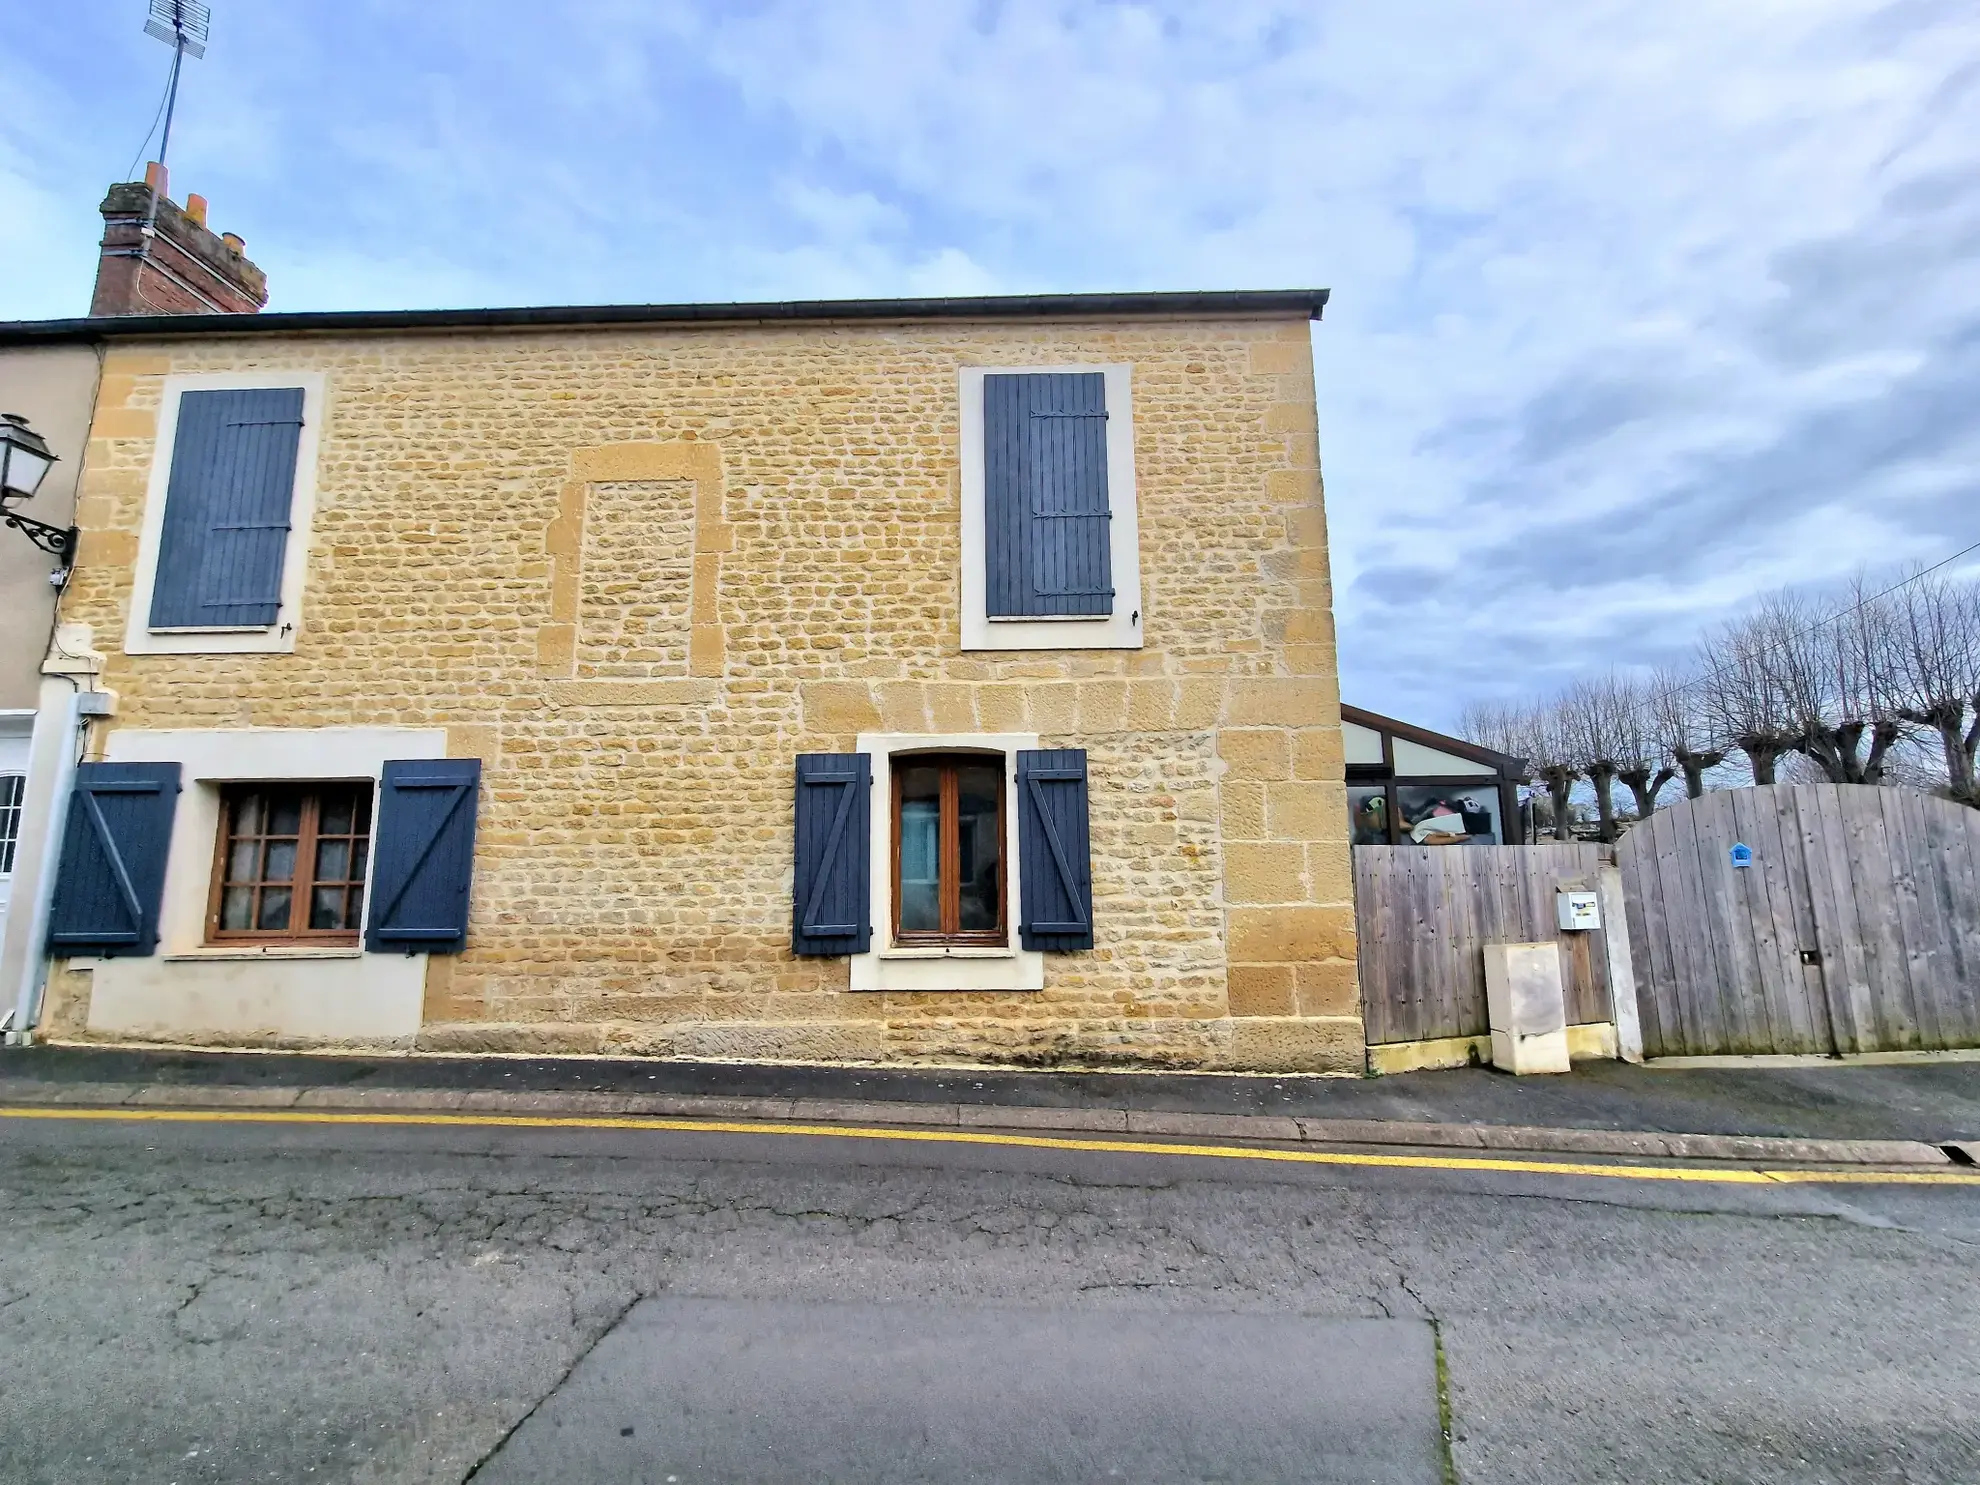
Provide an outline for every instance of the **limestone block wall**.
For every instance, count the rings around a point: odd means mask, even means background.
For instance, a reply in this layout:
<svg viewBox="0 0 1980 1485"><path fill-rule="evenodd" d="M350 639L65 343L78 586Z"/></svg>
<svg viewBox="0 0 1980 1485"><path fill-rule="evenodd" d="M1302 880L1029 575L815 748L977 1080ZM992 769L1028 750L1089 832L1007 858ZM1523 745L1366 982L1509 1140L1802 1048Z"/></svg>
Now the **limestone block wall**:
<svg viewBox="0 0 1980 1485"><path fill-rule="evenodd" d="M431 962L422 1045L866 1059L1115 1060L1198 1066L1357 1069L1362 1063L1335 655L1307 322L1275 319L722 326L181 339L110 347L78 503L83 552L62 615L93 630L122 727L437 726L485 767L469 949ZM793 755L850 749L859 731L1024 733L1089 751L1096 949L1049 957L1043 993L853 993L846 963L789 954ZM961 651L958 367L1131 363L1146 645L1141 651ZM169 371L322 371L327 406L305 595L293 654L129 656L121 652L162 380ZM71 999L87 994L86 975L59 979Z"/></svg>

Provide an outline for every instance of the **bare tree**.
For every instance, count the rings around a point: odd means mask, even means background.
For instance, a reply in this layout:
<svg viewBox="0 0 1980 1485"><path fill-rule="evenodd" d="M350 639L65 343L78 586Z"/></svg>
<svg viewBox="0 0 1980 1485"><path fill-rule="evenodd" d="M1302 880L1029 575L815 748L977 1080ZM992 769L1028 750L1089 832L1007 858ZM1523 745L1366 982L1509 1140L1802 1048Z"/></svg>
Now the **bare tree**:
<svg viewBox="0 0 1980 1485"><path fill-rule="evenodd" d="M1766 599L1751 617L1764 640L1757 657L1798 737L1793 746L1814 760L1831 783L1878 784L1885 758L1904 733L1904 723L1895 710L1889 684L1889 606L1884 597L1873 592L1861 572L1842 593L1839 609L1806 594L1785 590Z"/></svg>
<svg viewBox="0 0 1980 1485"><path fill-rule="evenodd" d="M1565 724L1563 707L1553 701L1517 705L1477 704L1466 708L1460 719L1460 734L1491 749L1525 759L1530 773L1546 786L1552 805L1551 818L1555 839L1571 840L1572 813L1568 801L1575 782L1584 772L1570 728Z"/></svg>
<svg viewBox="0 0 1980 1485"><path fill-rule="evenodd" d="M1723 624L1700 644L1700 692L1712 729L1747 756L1755 784L1775 783L1778 759L1801 746L1804 735L1782 686L1773 652L1779 626L1772 615L1757 612Z"/></svg>
<svg viewBox="0 0 1980 1485"><path fill-rule="evenodd" d="M1593 790L1597 808L1601 841L1614 841L1619 835L1612 788L1622 767L1624 714L1628 703L1614 673L1600 678L1573 682L1554 704L1570 756L1580 763Z"/></svg>
<svg viewBox="0 0 1980 1485"><path fill-rule="evenodd" d="M1705 774L1724 762L1728 747L1723 735L1714 727L1708 693L1698 677L1680 675L1676 670L1662 669L1652 674L1645 703L1649 722L1664 756L1668 757L1683 777L1687 796L1696 800L1706 791Z"/></svg>
<svg viewBox="0 0 1980 1485"><path fill-rule="evenodd" d="M1655 813L1661 791L1678 775L1673 753L1663 742L1653 706L1654 694L1650 686L1634 678L1612 674L1608 682L1612 695L1610 704L1617 777L1631 792L1639 821Z"/></svg>
<svg viewBox="0 0 1980 1485"><path fill-rule="evenodd" d="M1948 795L1980 807L1980 787L1976 787L1975 757L1980 745L1980 582L1915 570L1887 599L1888 681L1897 714L1905 721L1932 730L1943 753Z"/></svg>
<svg viewBox="0 0 1980 1485"><path fill-rule="evenodd" d="M1570 798L1576 780L1588 774L1588 762L1573 722L1573 716L1562 698L1535 704L1528 714L1529 739L1528 746L1529 770L1545 785L1549 793L1554 838L1559 841L1572 841L1573 815Z"/></svg>

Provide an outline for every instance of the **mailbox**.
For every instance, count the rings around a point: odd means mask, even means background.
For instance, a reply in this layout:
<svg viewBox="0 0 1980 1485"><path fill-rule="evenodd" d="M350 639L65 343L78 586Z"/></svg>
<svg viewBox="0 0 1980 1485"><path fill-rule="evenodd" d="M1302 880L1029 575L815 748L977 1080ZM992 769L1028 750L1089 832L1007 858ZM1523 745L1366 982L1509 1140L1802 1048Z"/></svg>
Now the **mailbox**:
<svg viewBox="0 0 1980 1485"><path fill-rule="evenodd" d="M1558 927L1564 931L1585 931L1599 929L1601 925L1598 893L1591 891L1563 891L1557 892L1557 907Z"/></svg>

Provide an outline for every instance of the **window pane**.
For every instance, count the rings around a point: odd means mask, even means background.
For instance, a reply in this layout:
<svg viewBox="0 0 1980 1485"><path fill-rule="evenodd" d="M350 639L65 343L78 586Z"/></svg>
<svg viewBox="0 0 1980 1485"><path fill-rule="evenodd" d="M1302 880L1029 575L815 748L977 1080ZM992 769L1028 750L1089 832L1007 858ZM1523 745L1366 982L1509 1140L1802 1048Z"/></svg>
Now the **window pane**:
<svg viewBox="0 0 1980 1485"><path fill-rule="evenodd" d="M998 808L1004 776L1000 763L963 764L958 767L958 822L960 871L960 929L964 931L994 931L999 925L998 865L1001 845L998 828Z"/></svg>
<svg viewBox="0 0 1980 1485"><path fill-rule="evenodd" d="M1490 784L1482 786L1397 786L1397 801L1405 839L1418 844L1438 845L1495 844L1504 839L1500 828L1498 790Z"/></svg>
<svg viewBox="0 0 1980 1485"><path fill-rule="evenodd" d="M1353 845L1390 844L1385 788L1381 785L1368 786L1350 786L1347 792Z"/></svg>
<svg viewBox="0 0 1980 1485"><path fill-rule="evenodd" d="M363 887L354 887L348 891L347 921L345 926L349 929L356 930L362 921L363 905Z"/></svg>
<svg viewBox="0 0 1980 1485"><path fill-rule="evenodd" d="M940 771L932 765L909 765L901 772L900 860L900 928L903 933L932 933L940 931L939 853L940 827L939 809Z"/></svg>
<svg viewBox="0 0 1980 1485"><path fill-rule="evenodd" d="M267 834L274 836L293 836L299 834L302 803L300 796L291 794L270 799Z"/></svg>
<svg viewBox="0 0 1980 1485"><path fill-rule="evenodd" d="M227 881L250 882L258 879L258 861L260 848L258 840L235 841L230 852L227 870Z"/></svg>
<svg viewBox="0 0 1980 1485"><path fill-rule="evenodd" d="M361 837L355 843L352 857L351 880L360 882L364 879L367 861L368 842Z"/></svg>
<svg viewBox="0 0 1980 1485"><path fill-rule="evenodd" d="M262 895L258 922L254 925L261 931L273 931L286 930L289 926L291 899L291 888L267 888Z"/></svg>
<svg viewBox="0 0 1980 1485"><path fill-rule="evenodd" d="M336 882L345 880L350 857L350 843L346 840L319 840L316 851L315 879L319 881Z"/></svg>
<svg viewBox="0 0 1980 1485"><path fill-rule="evenodd" d="M344 902L344 889L317 887L312 894L309 928L314 929L342 929L348 926L343 916Z"/></svg>
<svg viewBox="0 0 1980 1485"><path fill-rule="evenodd" d="M936 932L941 931L938 870L939 802L934 800L903 800L901 824L901 888L900 925L903 932Z"/></svg>
<svg viewBox="0 0 1980 1485"><path fill-rule="evenodd" d="M351 790L328 790L323 797L320 810L319 835L345 835L351 833L354 810L354 794Z"/></svg>
<svg viewBox="0 0 1980 1485"><path fill-rule="evenodd" d="M264 817L264 797L257 792L240 796L236 809L234 829L236 834L250 836L262 833L261 828Z"/></svg>
<svg viewBox="0 0 1980 1485"><path fill-rule="evenodd" d="M227 930L244 931L252 929L253 889L248 887L231 887L224 890L220 918L220 927Z"/></svg>
<svg viewBox="0 0 1980 1485"><path fill-rule="evenodd" d="M298 845L292 840L282 841L270 841L267 845L263 877L267 881L286 882L293 879Z"/></svg>

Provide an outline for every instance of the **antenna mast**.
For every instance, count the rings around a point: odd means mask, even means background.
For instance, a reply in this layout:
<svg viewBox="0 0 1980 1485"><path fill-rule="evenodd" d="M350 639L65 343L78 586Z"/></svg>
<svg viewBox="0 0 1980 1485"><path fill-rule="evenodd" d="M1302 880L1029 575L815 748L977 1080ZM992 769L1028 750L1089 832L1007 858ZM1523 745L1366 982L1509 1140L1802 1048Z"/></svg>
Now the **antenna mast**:
<svg viewBox="0 0 1980 1485"><path fill-rule="evenodd" d="M188 54L197 59L204 57L209 30L210 10L201 0L150 0L150 16L144 28L147 34L172 46L174 55L168 86L167 102L158 160L161 167L165 165L176 102L176 96L183 60Z"/></svg>

